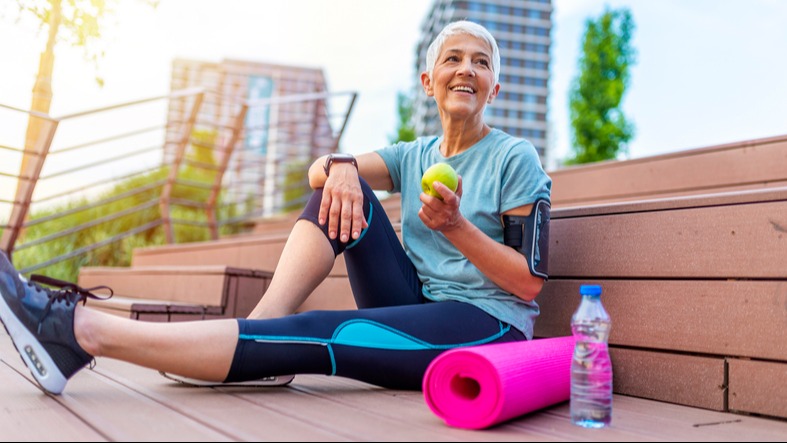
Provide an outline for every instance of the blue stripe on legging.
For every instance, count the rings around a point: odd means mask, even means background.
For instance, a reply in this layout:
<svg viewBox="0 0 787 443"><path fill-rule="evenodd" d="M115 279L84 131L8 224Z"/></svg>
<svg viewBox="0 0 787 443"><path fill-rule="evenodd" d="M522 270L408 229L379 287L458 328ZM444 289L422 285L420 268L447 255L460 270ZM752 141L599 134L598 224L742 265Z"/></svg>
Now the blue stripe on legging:
<svg viewBox="0 0 787 443"><path fill-rule="evenodd" d="M351 243L346 246L345 250L354 247L365 235L371 225L373 216L373 205L369 203L369 216L367 222L367 228L363 230L362 231L358 239L357 239Z"/></svg>
<svg viewBox="0 0 787 443"><path fill-rule="evenodd" d="M451 348L484 344L496 340L508 332L511 326L500 323L500 330L495 334L483 339L468 342L442 345L432 344L380 323L364 319L355 319L343 323L338 326L333 336L329 339L314 337L270 335L258 335L240 334L239 338L243 340L252 340L262 342L282 342L327 345L335 344L376 349L401 350L453 349Z"/></svg>

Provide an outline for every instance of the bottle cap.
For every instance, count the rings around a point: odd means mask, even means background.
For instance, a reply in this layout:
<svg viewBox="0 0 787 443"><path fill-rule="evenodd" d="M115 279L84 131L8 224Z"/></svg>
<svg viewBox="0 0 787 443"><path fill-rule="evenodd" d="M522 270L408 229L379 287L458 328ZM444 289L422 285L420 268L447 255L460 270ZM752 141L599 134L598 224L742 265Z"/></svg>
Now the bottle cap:
<svg viewBox="0 0 787 443"><path fill-rule="evenodd" d="M599 295L602 293L602 289L600 285L581 285L580 288L580 294L583 295Z"/></svg>

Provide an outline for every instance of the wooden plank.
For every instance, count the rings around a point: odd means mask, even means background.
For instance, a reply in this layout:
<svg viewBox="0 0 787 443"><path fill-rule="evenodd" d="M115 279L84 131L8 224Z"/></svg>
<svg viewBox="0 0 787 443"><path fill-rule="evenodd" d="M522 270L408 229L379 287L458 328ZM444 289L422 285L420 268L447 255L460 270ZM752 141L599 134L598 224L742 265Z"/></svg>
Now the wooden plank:
<svg viewBox="0 0 787 443"><path fill-rule="evenodd" d="M719 411L724 411L726 407L725 363L723 358L714 358L658 352L617 348L613 347L611 351L613 366L613 385L616 393Z"/></svg>
<svg viewBox="0 0 787 443"><path fill-rule="evenodd" d="M173 264L195 266L220 265L274 272L290 232L273 235L247 235L206 242L197 242L185 244L160 246L134 249L132 267L165 266ZM336 261L330 275L347 275L343 256L339 256Z"/></svg>
<svg viewBox="0 0 787 443"><path fill-rule="evenodd" d="M62 395L49 397L77 419L89 424L106 440L115 441L134 441L153 438L157 441L181 440L192 441L201 440L226 441L235 440L231 430L210 427L192 418L183 416L166 405L133 391L94 371L82 370L71 379L66 390ZM26 387L32 395L44 396L37 386L32 386L32 377L20 358L15 358L10 361L4 360L12 368L25 376L29 382ZM0 342L0 354L17 356L10 341L6 335ZM60 439L59 433L53 434L51 427L49 437L40 440Z"/></svg>
<svg viewBox="0 0 787 443"><path fill-rule="evenodd" d="M713 207L693 208L575 218L553 218L550 229L550 276L584 278L610 277L627 278L787 278L787 201L780 201Z"/></svg>
<svg viewBox="0 0 787 443"><path fill-rule="evenodd" d="M550 279L536 300L542 311L535 324L535 335L542 337L570 335L570 319L579 302L579 285L584 284L600 284L603 288L602 300L613 321L609 343L620 346L657 349L718 355L748 357L787 361L787 329L785 325L784 307L787 303L787 281L655 280L594 279Z"/></svg>
<svg viewBox="0 0 787 443"><path fill-rule="evenodd" d="M116 294L131 298L160 300L181 303L214 306L225 306L228 296L226 279L232 276L241 277L256 282L258 289L250 288L245 283L243 288L256 292L266 287L271 277L271 273L247 269L233 268L220 265L208 266L172 266L150 267L115 268L90 267L81 269L79 280L80 285L88 287L99 285L111 286Z"/></svg>
<svg viewBox="0 0 787 443"><path fill-rule="evenodd" d="M263 296L270 284L272 277L272 273L268 272L256 271L253 278L245 276L229 276L226 282L227 288L225 292L227 295L227 301L224 312L224 316L235 318L248 316Z"/></svg>
<svg viewBox="0 0 787 443"><path fill-rule="evenodd" d="M587 430L571 425L569 421L570 415L568 401L532 414L528 414L493 428L479 432L485 434L485 439L499 441L490 431L501 429L507 432L511 430L522 434L538 436L544 434L573 441L703 441L783 441L787 431L787 422L746 416L615 394L613 400L613 419L611 428L600 430ZM411 406L404 405L394 409L407 409L415 407L423 402L422 395L402 395L402 391L391 391L372 388L367 395L387 395L395 397L381 402L388 404L406 400ZM348 389L359 384L351 380L335 377L326 379L325 383L330 383L336 391L338 383Z"/></svg>
<svg viewBox="0 0 787 443"><path fill-rule="evenodd" d="M220 266L183 267L167 266L169 267L121 268L95 267L82 268L79 277L79 284L84 287L90 287L100 285L106 285L111 287L117 295L133 298L162 300L176 302L183 302L202 305L222 306L224 301L224 284L227 268Z"/></svg>
<svg viewBox="0 0 787 443"><path fill-rule="evenodd" d="M336 434L319 427L304 426L300 417L309 411L301 408L287 409L279 406L279 399L292 396L293 386L257 388L196 388L182 385L166 379L153 370L109 359L100 359L96 367L95 371L144 396L169 407L183 416L200 422L211 428L226 429L236 441L341 441ZM258 398L258 402L249 402L239 396L243 393L248 393Z"/></svg>
<svg viewBox="0 0 787 443"><path fill-rule="evenodd" d="M203 421L247 434L247 440L305 441L310 440L349 440L388 441L402 431L402 418L383 419L376 411L364 409L361 405L339 403L309 389L309 385L320 385L324 376L300 376L291 384L285 387L263 388L191 388L175 384L157 375L151 377L152 371L114 362L108 365L102 361L97 367L115 379L128 378L121 382L148 396L154 397L167 404L177 404L179 409L186 415L198 417ZM420 429L407 431L408 435L432 441L461 441L461 438L447 436L443 429L433 426L428 426ZM239 416L230 418L223 411L238 411ZM358 383L361 387L359 392L363 393L367 389L365 384ZM422 416L428 417L428 412L423 404ZM338 390L337 394L347 393L353 390ZM389 399L389 403L397 404L394 399Z"/></svg>
<svg viewBox="0 0 787 443"><path fill-rule="evenodd" d="M379 441L409 441L415 438L422 441L461 441L490 438L484 435L474 436L472 431L447 428L430 413L425 403L407 403L406 409L416 410L414 414L404 412L401 401L396 398L370 398L362 405L357 404L357 400L368 396L368 387L361 383L342 389L331 386L332 377L321 377L322 381L315 376L304 377L296 376L294 387L288 395L278 399L277 406L285 410L299 410L303 426L329 430L336 433L343 439L350 440ZM532 441L541 440L544 436L505 432L496 432L495 437L505 441L515 441L519 440ZM238 393L241 397L255 404L265 400L261 396L250 393ZM392 408L399 411L401 415L391 413ZM549 440L563 440L558 437L554 437Z"/></svg>
<svg viewBox="0 0 787 443"><path fill-rule="evenodd" d="M207 265L214 264L272 271L274 270L289 233L280 233L273 235L247 235L214 241L198 242L183 244L148 247L135 249L132 258L132 267L170 265L174 263L182 265ZM251 266L244 265L250 260L254 261L257 265ZM262 249L266 249L266 254L255 254Z"/></svg>
<svg viewBox="0 0 787 443"><path fill-rule="evenodd" d="M612 428L638 432L644 436L654 437L661 441L763 441L784 441L787 436L787 422L689 407L674 404L619 395L613 397L613 409ZM586 432L577 432L574 441L599 439L604 438L590 430ZM562 409L557 409L557 413L568 414L568 404Z"/></svg>
<svg viewBox="0 0 787 443"><path fill-rule="evenodd" d="M17 442L26 441L105 441L105 437L90 425L90 421L83 421L50 397L42 394L30 379L17 372L20 368L15 363L13 367L6 360L20 360L10 343L10 339L0 327L0 347L3 351L0 355L0 440ZM30 374L24 367L25 374Z"/></svg>
<svg viewBox="0 0 787 443"><path fill-rule="evenodd" d="M603 162L594 164L559 169L549 173L553 180L552 195L553 206L585 204L592 202L647 198L690 192L694 193L750 186L772 186L787 181L787 171L783 165L787 164L787 138L781 137L748 141L707 148L684 150L678 152L632 160Z"/></svg>
<svg viewBox="0 0 787 443"><path fill-rule="evenodd" d="M729 366L729 409L735 411L741 411L778 417L787 418L787 363L736 359L730 358L728 362Z"/></svg>
<svg viewBox="0 0 787 443"><path fill-rule="evenodd" d="M751 203L778 202L787 200L787 186L771 188L731 192L724 192L708 194L694 194L681 197L648 199L629 202L619 202L573 207L564 207L552 210L551 219L559 219L592 216L650 212L668 210L737 205Z"/></svg>
<svg viewBox="0 0 787 443"><path fill-rule="evenodd" d="M587 206L603 205L617 203L639 203L645 200L669 200L695 196L698 195L708 195L734 193L768 190L772 188L780 188L787 187L787 179L782 180L743 185L719 186L711 188L699 189L694 189L682 191L653 193L648 194L610 197L601 195L596 198L591 198L580 201L568 202L553 202L552 209L583 208Z"/></svg>
<svg viewBox="0 0 787 443"><path fill-rule="evenodd" d="M368 410L390 419L406 423L408 429L399 431L401 441L410 440L412 434L420 435L422 428L436 427L445 429L444 435L465 441L575 441L582 430L571 424L568 413L560 414L548 413L557 409L565 409L566 403L559 404L534 413L521 416L483 431L470 431L454 428L447 425L437 416L432 414L425 405L422 392L388 390L338 377L324 377L320 379L313 378L307 379L308 387L301 382L298 386L324 398L348 407L354 406L364 410ZM643 438L641 431L616 429L602 430L604 441L649 441L657 438ZM302 380L301 375L295 380Z"/></svg>
<svg viewBox="0 0 787 443"><path fill-rule="evenodd" d="M357 309L348 278L341 276L331 276L329 275L313 292L310 296L296 311L301 312L312 310L342 310Z"/></svg>
<svg viewBox="0 0 787 443"><path fill-rule="evenodd" d="M64 395L52 397L43 394L22 374L10 383L0 382L0 418L24 403L23 397L61 406L71 421L64 427L59 420L37 420L36 436L38 441L64 440L68 437L67 426L83 423L93 427L101 437L93 440L179 441L183 440L284 441L641 441L785 441L787 422L693 408L615 394L612 428L598 430L583 429L570 424L567 402L510 421L482 431L472 431L449 427L427 409L420 392L382 389L346 378L299 374L291 386L275 388L191 388L168 381L152 370L110 359L98 358L95 370L78 373L69 384ZM9 340L0 330L0 357L15 353ZM15 421L0 434L6 438L9 429L17 430ZM15 357L9 367L22 366L21 360ZM91 440L74 435L73 441Z"/></svg>
<svg viewBox="0 0 787 443"><path fill-rule="evenodd" d="M98 310L122 317L148 321L170 321L199 320L208 318L225 317L223 306L210 306L180 303L174 303L170 301L133 298L114 296L106 300L88 300L87 305Z"/></svg>

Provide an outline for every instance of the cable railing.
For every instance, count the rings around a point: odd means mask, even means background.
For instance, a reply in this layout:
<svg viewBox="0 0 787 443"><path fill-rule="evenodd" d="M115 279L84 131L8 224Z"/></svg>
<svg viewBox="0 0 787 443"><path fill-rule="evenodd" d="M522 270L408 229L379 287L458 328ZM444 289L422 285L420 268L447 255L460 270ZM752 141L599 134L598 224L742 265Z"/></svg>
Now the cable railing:
<svg viewBox="0 0 787 443"><path fill-rule="evenodd" d="M237 100L225 106L222 115L202 113L204 101L216 93L196 88L71 114L57 118L0 104L0 121L11 123L0 128L0 249L13 254L15 265L24 273L44 271L55 278L75 279L80 266L124 266L130 264L131 252L135 247L209 240L250 230L257 220L302 207L309 195L307 167L317 157L336 150L357 96L354 92L301 94L256 100ZM33 127L40 133L31 140L26 140L24 127Z"/></svg>

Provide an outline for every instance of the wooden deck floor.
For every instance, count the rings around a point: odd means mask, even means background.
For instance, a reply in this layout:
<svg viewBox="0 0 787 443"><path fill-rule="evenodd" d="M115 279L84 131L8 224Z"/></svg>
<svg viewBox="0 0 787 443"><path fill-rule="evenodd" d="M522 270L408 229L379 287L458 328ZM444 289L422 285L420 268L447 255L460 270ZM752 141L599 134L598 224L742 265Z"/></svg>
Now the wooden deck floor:
<svg viewBox="0 0 787 443"><path fill-rule="evenodd" d="M602 430L587 430L570 425L567 402L483 431L464 430L448 427L428 409L420 392L386 390L344 378L308 375L299 376L287 387L265 388L192 388L171 382L151 370L108 359L98 359L96 368L76 374L62 396L47 396L38 389L4 331L0 335L0 440L5 441L783 441L787 440L787 421L716 412L624 396L615 396L613 426Z"/></svg>

